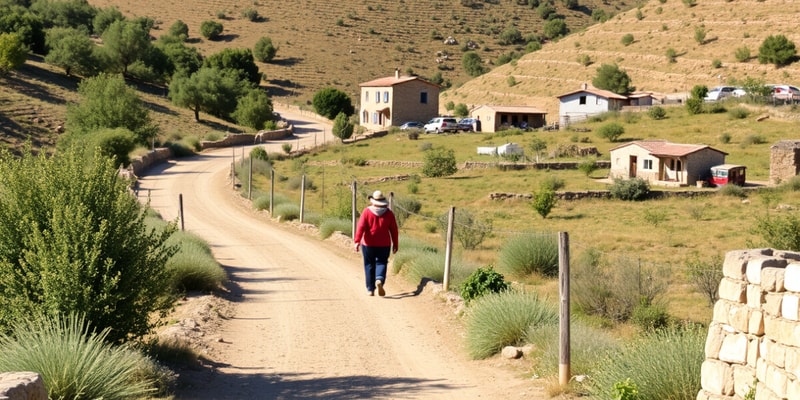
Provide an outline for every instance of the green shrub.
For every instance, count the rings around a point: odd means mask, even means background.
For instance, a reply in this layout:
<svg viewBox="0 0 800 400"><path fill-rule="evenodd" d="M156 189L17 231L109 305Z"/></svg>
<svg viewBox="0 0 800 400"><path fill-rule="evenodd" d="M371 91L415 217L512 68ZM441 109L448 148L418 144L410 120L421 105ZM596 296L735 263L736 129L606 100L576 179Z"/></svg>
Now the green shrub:
<svg viewBox="0 0 800 400"><path fill-rule="evenodd" d="M647 112L649 117L655 120L661 120L665 118L666 118L666 111L663 107L659 106L652 106Z"/></svg>
<svg viewBox="0 0 800 400"><path fill-rule="evenodd" d="M7 152L0 155L0 231L0 280L3 291L0 302L0 331L5 331L13 320L39 313L51 315L82 314L100 329L110 328L109 340L124 341L144 336L156 325L150 313L167 310L171 304L171 295L165 263L177 250L164 244L176 228L172 226L158 232L148 230L145 223L147 215L138 200L129 194L126 180L118 179L118 170L110 159L97 156L87 163L80 149L71 148L49 157L43 153L35 155L25 152L20 157Z"/></svg>
<svg viewBox="0 0 800 400"><path fill-rule="evenodd" d="M574 318L570 325L570 368L572 376L587 375L602 367L603 355L620 351L621 347L619 340L606 330L594 328ZM530 358L533 364L533 371L541 377L557 376L559 372L558 367L560 360L560 345L559 340L560 330L557 324L533 325L525 332L525 341L533 345L535 351Z"/></svg>
<svg viewBox="0 0 800 400"><path fill-rule="evenodd" d="M510 284L504 280L503 275L495 271L491 265L485 268L479 268L472 273L460 286L460 295L467 303L478 298L490 293L497 293L509 289Z"/></svg>
<svg viewBox="0 0 800 400"><path fill-rule="evenodd" d="M736 60L740 62L744 62L748 61L751 57L751 53L749 48L745 46L741 47L740 47L735 50L735 56Z"/></svg>
<svg viewBox="0 0 800 400"><path fill-rule="evenodd" d="M615 178L610 190L611 196L616 199L628 201L638 201L646 199L648 197L650 190L649 184L646 180L636 177L635 178L625 179Z"/></svg>
<svg viewBox="0 0 800 400"><path fill-rule="evenodd" d="M603 259L595 250L589 249L574 262L571 270L572 276L571 290L573 303L575 307L587 314L600 316L613 321L627 321L633 313L635 308L642 305L648 306L659 304L667 288L670 271L662 266L644 264L637 260L621 258L612 261Z"/></svg>
<svg viewBox="0 0 800 400"><path fill-rule="evenodd" d="M300 214L300 209L299 205L291 203L282 203L277 205L273 207L273 211L275 215L282 221L288 221L298 219Z"/></svg>
<svg viewBox="0 0 800 400"><path fill-rule="evenodd" d="M764 136L757 134L752 134L745 137L741 144L742 149L743 148L752 145L757 145L766 143L766 140Z"/></svg>
<svg viewBox="0 0 800 400"><path fill-rule="evenodd" d="M330 237L333 233L337 231L342 233L352 238L352 221L348 219L334 217L330 217L323 220L319 227L320 231L320 237L323 239Z"/></svg>
<svg viewBox="0 0 800 400"><path fill-rule="evenodd" d="M756 224L752 231L761 237L764 243L769 247L782 250L800 251L800 218L794 213L783 213L777 217L766 215L757 217Z"/></svg>
<svg viewBox="0 0 800 400"><path fill-rule="evenodd" d="M218 39L222 32L224 28L222 24L216 21L210 20L206 20L201 23L200 31L202 36L207 39L212 40Z"/></svg>
<svg viewBox="0 0 800 400"><path fill-rule="evenodd" d="M269 161L269 156L265 148L261 146L255 146L250 152L250 158L256 160Z"/></svg>
<svg viewBox="0 0 800 400"><path fill-rule="evenodd" d="M782 187L788 190L793 191L800 191L800 177L799 175L795 175L785 182L783 183Z"/></svg>
<svg viewBox="0 0 800 400"><path fill-rule="evenodd" d="M400 196L396 196L394 200L394 206L393 211L395 215L398 226L402 227L407 220L414 214L418 214L422 208L422 204L420 201L410 197Z"/></svg>
<svg viewBox="0 0 800 400"><path fill-rule="evenodd" d="M624 132L624 127L620 124L615 122L611 122L600 126L597 132L598 136L606 139L610 142L615 142Z"/></svg>
<svg viewBox="0 0 800 400"><path fill-rule="evenodd" d="M625 46L627 46L633 43L634 41L634 37L632 34L628 33L628 34L623 35L621 39L621 43Z"/></svg>
<svg viewBox="0 0 800 400"><path fill-rule="evenodd" d="M215 132L210 132L205 135L204 140L206 141L210 141L212 142L221 140L223 137L221 133L219 132L213 131Z"/></svg>
<svg viewBox="0 0 800 400"><path fill-rule="evenodd" d="M178 291L212 291L218 289L227 279L226 273L215 259L208 244L201 237L182 231L175 233L168 243L178 246L178 252L169 259L166 265L172 277L172 286Z"/></svg>
<svg viewBox="0 0 800 400"><path fill-rule="evenodd" d="M457 172L455 154L453 150L440 147L432 148L426 151L423 156L423 161L422 174L427 177L443 177L452 175Z"/></svg>
<svg viewBox="0 0 800 400"><path fill-rule="evenodd" d="M287 179L286 184L286 188L290 190L300 190L304 183L304 186L306 190L317 190L315 185L310 177L306 176L305 183L302 176L292 176Z"/></svg>
<svg viewBox="0 0 800 400"><path fill-rule="evenodd" d="M704 113L704 100L701 98L695 98L693 97L686 100L686 106L687 112L691 115L695 115Z"/></svg>
<svg viewBox="0 0 800 400"><path fill-rule="evenodd" d="M492 224L490 220L480 220L468 209L462 208L455 211L453 226L453 237L460 243L464 249L476 249L492 231ZM448 221L449 215L446 213L439 216L437 221L443 235L446 235L448 230Z"/></svg>
<svg viewBox="0 0 800 400"><path fill-rule="evenodd" d="M524 233L512 237L505 241L499 251L498 260L500 270L516 277L522 277L532 274L537 274L543 276L556 276L558 271L558 243L556 235L551 233Z"/></svg>
<svg viewBox="0 0 800 400"><path fill-rule="evenodd" d="M731 134L727 133L722 133L719 138L721 143L726 144L730 143L732 137Z"/></svg>
<svg viewBox="0 0 800 400"><path fill-rule="evenodd" d="M439 282L443 282L444 276L445 254L436 249L424 246L420 247L405 247L401 238L400 250L395 254L393 270L402 274L410 283L417 284L427 279ZM450 284L454 287L458 287L469 275L472 269L459 258L455 257L451 259L451 269Z"/></svg>
<svg viewBox="0 0 800 400"><path fill-rule="evenodd" d="M522 343L528 330L535 326L558 324L558 312L549 302L540 300L537 294L532 292L528 293L517 290L507 290L498 293L488 294L472 302L468 310L468 317L466 325L466 342L469 355L474 359L484 359L498 353L503 347L511 345L518 345Z"/></svg>
<svg viewBox="0 0 800 400"><path fill-rule="evenodd" d="M544 179L540 184L540 189L545 190L556 191L562 189L565 185L564 179L559 177L555 175L547 175Z"/></svg>
<svg viewBox="0 0 800 400"><path fill-rule="evenodd" d="M533 193L533 200L531 204L532 206L542 218L546 218L550 213L552 209L557 203L557 198L554 191L548 189L544 189L540 191Z"/></svg>
<svg viewBox="0 0 800 400"><path fill-rule="evenodd" d="M251 7L248 7L242 11L241 16L246 19L252 22L254 22L258 21L260 17L258 12L255 8Z"/></svg>
<svg viewBox="0 0 800 400"><path fill-rule="evenodd" d="M711 64L712 68L718 69L722 67L722 61L718 59L714 59Z"/></svg>
<svg viewBox="0 0 800 400"><path fill-rule="evenodd" d="M733 184L727 184L719 187L718 193L723 196L734 197L739 198L743 198L747 197L745 192L743 188L737 185Z"/></svg>
<svg viewBox="0 0 800 400"><path fill-rule="evenodd" d="M706 334L702 329L682 328L672 328L665 330L659 330L626 344L621 351L604 354L603 365L591 374L588 390L592 398L608 398L608 394L620 382L625 382L628 378L637 385L640 399L695 399L701 387L701 366L705 358L704 349Z"/></svg>
<svg viewBox="0 0 800 400"><path fill-rule="evenodd" d="M582 172L586 176L588 177L597 170L600 168L595 160L585 160L578 164L578 170Z"/></svg>
<svg viewBox="0 0 800 400"><path fill-rule="evenodd" d="M146 374L143 368L148 362L142 355L123 346L114 347L108 343L110 327L95 334L84 318L70 314L62 320L52 317L21 320L13 326L14 336L0 335L0 372L31 371L39 373L48 391L49 399L124 399L149 397L155 390L150 381L137 378Z"/></svg>
<svg viewBox="0 0 800 400"><path fill-rule="evenodd" d="M665 306L661 304L649 304L641 303L632 310L630 321L645 331L651 331L667 327L670 321L669 315Z"/></svg>
<svg viewBox="0 0 800 400"><path fill-rule="evenodd" d="M693 257L689 258L685 261L685 266L689 280L696 291L704 295L712 307L718 299L718 288L723 276L722 268L723 262L722 256L718 255L713 256L707 261L700 258L696 253Z"/></svg>

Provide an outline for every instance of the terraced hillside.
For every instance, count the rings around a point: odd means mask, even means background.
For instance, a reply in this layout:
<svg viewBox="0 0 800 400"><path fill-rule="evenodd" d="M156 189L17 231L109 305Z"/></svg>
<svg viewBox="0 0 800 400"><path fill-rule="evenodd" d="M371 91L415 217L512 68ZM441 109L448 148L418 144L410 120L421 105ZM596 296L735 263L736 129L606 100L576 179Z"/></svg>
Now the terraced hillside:
<svg viewBox="0 0 800 400"><path fill-rule="evenodd" d="M90 4L99 7L116 6L127 16L150 16L160 23L160 30L152 32L157 35L179 19L187 23L192 41L206 55L227 47L252 48L260 37L268 36L279 49L276 58L272 63L259 65L266 74L271 95L286 102L306 102L322 87L333 86L354 95L358 94L358 84L378 77L392 75L396 68L428 78L439 72L456 87L470 79L461 66L464 44L470 39L479 45L478 53L485 62L494 62L501 54L522 50L522 46L502 46L498 44L498 35L509 26L516 26L523 36L534 34L541 35L544 22L535 9L531 8L525 0L480 1L474 0L449 1L433 0L345 0L341 1L313 0L286 1L276 0L202 0L189 2L176 0L89 0ZM572 31L578 31L592 23L591 11L599 6L610 14L626 8L623 2L613 1L582 0L577 10L567 10L560 0L555 2L557 12L564 16ZM210 41L200 38L199 27L204 20L216 20L224 25L223 40ZM256 9L262 20L253 23L242 16L242 10ZM454 37L459 44L446 46L442 38ZM451 54L446 61L444 53Z"/></svg>
<svg viewBox="0 0 800 400"><path fill-rule="evenodd" d="M698 0L696 6L689 7L681 0L650 0L637 9L628 11L602 24L595 25L523 57L515 63L502 66L453 90L443 93L443 103L451 100L457 103L474 104L525 104L545 109L552 121L559 111L556 96L579 88L581 83L591 82L602 63L616 63L627 72L636 88L668 94L690 91L695 84L712 86L747 77L763 79L765 83L800 83L800 61L781 68L758 62L757 57L760 45L769 35L781 34L800 46L800 34L795 20L800 13L800 2L785 0ZM752 58L744 62L737 62L734 52L741 47L748 47ZM707 33L702 44L694 38L698 27ZM625 34L633 34L634 42L626 46L620 41ZM670 62L666 55L668 49L673 49L677 55L675 62ZM586 54L593 63L585 67L578 59ZM713 60L721 61L721 68L712 67ZM515 84L509 85L509 76L513 76Z"/></svg>

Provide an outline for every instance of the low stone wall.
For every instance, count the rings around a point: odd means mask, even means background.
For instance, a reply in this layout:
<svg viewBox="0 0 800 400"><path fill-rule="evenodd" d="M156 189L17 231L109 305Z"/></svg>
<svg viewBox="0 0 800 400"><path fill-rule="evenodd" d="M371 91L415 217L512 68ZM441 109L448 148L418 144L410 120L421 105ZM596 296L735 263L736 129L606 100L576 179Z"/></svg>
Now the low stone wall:
<svg viewBox="0 0 800 400"><path fill-rule="evenodd" d="M286 128L268 131L260 131L255 134L230 134L221 140L215 141L201 141L200 146L201 150L212 148L217 148L234 146L251 145L269 140L273 140L282 139L291 136L293 133L293 125L290 125Z"/></svg>
<svg viewBox="0 0 800 400"><path fill-rule="evenodd" d="M136 176L141 176L143 172L150 168L152 166L166 161L173 156L171 149L167 148L159 148L131 161L131 169Z"/></svg>
<svg viewBox="0 0 800 400"><path fill-rule="evenodd" d="M612 197L610 191L606 190L589 190L587 191L559 191L555 193L557 198L563 200L573 200L590 199L594 198L599 199L609 199ZM649 198L654 199L675 197L692 198L711 195L717 192L713 190L689 191L665 191L651 190ZM525 199L529 200L533 198L532 194L502 193L490 193L488 197L492 200Z"/></svg>
<svg viewBox="0 0 800 400"><path fill-rule="evenodd" d="M578 166L582 163L581 161L567 162L490 162L468 161L463 164L462 169L482 169L497 168L503 170L519 170L530 169L549 170L547 169L556 170L578 169ZM605 161L601 160L594 163L601 169L610 168L610 161Z"/></svg>
<svg viewBox="0 0 800 400"><path fill-rule="evenodd" d="M719 299L716 303L705 346L705 358L701 370L701 388L696 400L743 400L755 387L755 400L775 400L800 399L800 253L781 251L770 249L728 251L723 264L723 276L719 288Z"/></svg>
<svg viewBox="0 0 800 400"><path fill-rule="evenodd" d="M0 400L48 400L48 393L40 374L33 372L9 372L7 373L0 373Z"/></svg>

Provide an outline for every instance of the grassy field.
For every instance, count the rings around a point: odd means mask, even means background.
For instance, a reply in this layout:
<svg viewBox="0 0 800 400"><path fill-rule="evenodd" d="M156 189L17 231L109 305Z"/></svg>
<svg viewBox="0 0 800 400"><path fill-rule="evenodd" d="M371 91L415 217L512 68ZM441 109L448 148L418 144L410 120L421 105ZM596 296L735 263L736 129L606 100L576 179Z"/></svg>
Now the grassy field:
<svg viewBox="0 0 800 400"><path fill-rule="evenodd" d="M490 156L476 155L476 147L513 142L522 144L526 148L535 137L546 139L549 149L574 143L576 133L590 141L579 146L597 146L603 159L607 159L608 149L621 143L610 143L593 136L598 126L611 121L619 122L626 128L622 140L664 138L678 142L705 143L729 153L727 161L748 165L748 181L765 181L769 177L769 145L782 138L790 137L795 122L770 118L757 123L756 116L792 111L729 103L728 108L747 107L753 111L746 119L733 118L726 113L689 116L682 107L669 108L667 120L654 121L646 115L620 115L604 121L584 124L592 132L527 132L516 135L462 133L453 135L421 135L419 140L410 140L405 132L395 131L388 136L344 145L330 145L304 158L275 162L278 192L299 203L299 196L298 179L303 173L315 188L306 192L306 206L310 213L331 214L350 202L349 185L358 180L360 207L364 207L367 195L376 189L394 193L396 197L414 199L422 204L421 210L402 226L402 233L439 246L444 246L444 237L435 220L453 207L470 212L493 225L493 234L476 249L459 251L459 256L477 265L495 264L499 249L509 237L524 232L569 232L574 258L591 248L599 251L612 262L633 262L668 271L677 296L672 296L671 311L677 315L701 322L709 321L711 309L703 296L692 292L687 276L686 260L696 257L707 261L728 251L760 244L760 238L751 232L757 218L776 212L773 208L779 203L797 207L800 195L791 191L781 191L777 195L763 196L767 189L750 189L746 199L722 195L709 188L700 190L706 194L695 199L677 198L631 202L611 200L560 201L546 219L541 218L526 200L491 200L489 194L495 192L529 194L538 190L544 181L563 181L563 190L573 191L607 189L606 170L598 170L588 177L579 171L535 170L502 171L495 167L477 170L462 170L447 178L425 178L418 167L385 166L375 161L422 161L424 148L441 146L453 150L457 161L497 161ZM545 291L554 291L553 283L533 280L533 284L542 285ZM263 176L253 185L268 189L267 178ZM724 132L731 136L730 143L721 143L719 137ZM757 144L748 144L751 135L761 136Z"/></svg>

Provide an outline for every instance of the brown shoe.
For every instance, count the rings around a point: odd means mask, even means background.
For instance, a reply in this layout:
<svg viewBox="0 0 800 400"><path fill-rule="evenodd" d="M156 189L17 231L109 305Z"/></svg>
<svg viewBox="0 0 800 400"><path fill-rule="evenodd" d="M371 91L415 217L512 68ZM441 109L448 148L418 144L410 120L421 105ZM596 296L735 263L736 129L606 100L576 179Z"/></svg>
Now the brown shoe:
<svg viewBox="0 0 800 400"><path fill-rule="evenodd" d="M385 296L385 291L383 287L383 283L381 280L377 280L376 282L376 286L378 291L378 295L382 297L383 296Z"/></svg>

